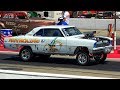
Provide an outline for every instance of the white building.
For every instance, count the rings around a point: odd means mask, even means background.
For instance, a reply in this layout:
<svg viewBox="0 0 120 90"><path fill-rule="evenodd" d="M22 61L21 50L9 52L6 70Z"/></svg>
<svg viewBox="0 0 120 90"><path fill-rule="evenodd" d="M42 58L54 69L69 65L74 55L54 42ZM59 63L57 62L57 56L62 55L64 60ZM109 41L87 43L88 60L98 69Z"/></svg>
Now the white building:
<svg viewBox="0 0 120 90"><path fill-rule="evenodd" d="M44 17L47 18L51 18L56 20L60 17L62 16L62 11L36 11L40 16L44 18Z"/></svg>

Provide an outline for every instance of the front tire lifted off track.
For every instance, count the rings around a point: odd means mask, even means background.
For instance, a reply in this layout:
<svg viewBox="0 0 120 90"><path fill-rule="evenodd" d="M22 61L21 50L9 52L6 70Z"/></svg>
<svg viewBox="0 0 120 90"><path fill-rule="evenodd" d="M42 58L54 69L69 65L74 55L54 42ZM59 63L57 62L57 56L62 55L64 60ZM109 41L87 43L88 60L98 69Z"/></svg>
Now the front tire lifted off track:
<svg viewBox="0 0 120 90"><path fill-rule="evenodd" d="M90 60L90 58L88 54L84 52L79 52L76 57L77 63L80 65L84 66L89 64Z"/></svg>
<svg viewBox="0 0 120 90"><path fill-rule="evenodd" d="M31 48L27 47L25 47L21 49L19 55L22 60L26 62L31 61L33 59L33 55L34 56L32 51Z"/></svg>

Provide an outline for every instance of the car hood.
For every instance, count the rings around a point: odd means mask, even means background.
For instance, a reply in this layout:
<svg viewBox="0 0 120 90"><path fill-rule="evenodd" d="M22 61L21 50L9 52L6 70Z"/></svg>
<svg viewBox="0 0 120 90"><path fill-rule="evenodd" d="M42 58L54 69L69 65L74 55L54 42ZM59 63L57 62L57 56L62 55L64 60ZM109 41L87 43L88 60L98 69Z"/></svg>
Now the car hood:
<svg viewBox="0 0 120 90"><path fill-rule="evenodd" d="M68 37L77 38L79 38L77 39L82 38L86 36L83 34L79 34L81 35L76 35L70 36Z"/></svg>

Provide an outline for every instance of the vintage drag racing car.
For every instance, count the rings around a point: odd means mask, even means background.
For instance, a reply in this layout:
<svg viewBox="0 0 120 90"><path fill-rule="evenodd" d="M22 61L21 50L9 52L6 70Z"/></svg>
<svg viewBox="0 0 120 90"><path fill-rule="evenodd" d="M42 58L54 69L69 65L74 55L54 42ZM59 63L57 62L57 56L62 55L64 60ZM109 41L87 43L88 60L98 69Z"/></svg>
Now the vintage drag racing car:
<svg viewBox="0 0 120 90"><path fill-rule="evenodd" d="M66 26L58 25L53 25L51 26L45 26L37 27L32 30L28 33L24 35L22 35L6 38L4 40L4 47L8 49L15 50L21 49L19 51L19 55L22 60L24 61L28 61L32 60L34 56L38 55L42 58L49 58L51 54L52 55L58 54L61 55L76 55L76 61L81 65L88 65L92 57L96 62L101 63L103 63L106 59L107 58L107 54L110 53L113 47L112 44L112 38L100 36L91 37L82 33L81 33L79 29L78 29L74 26L70 26L64 25Z"/></svg>

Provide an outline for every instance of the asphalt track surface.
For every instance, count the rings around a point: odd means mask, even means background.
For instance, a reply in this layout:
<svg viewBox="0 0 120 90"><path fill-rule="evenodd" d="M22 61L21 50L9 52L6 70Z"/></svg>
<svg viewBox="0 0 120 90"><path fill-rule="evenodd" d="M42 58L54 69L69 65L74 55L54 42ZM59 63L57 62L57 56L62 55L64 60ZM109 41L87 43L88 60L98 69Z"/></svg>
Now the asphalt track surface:
<svg viewBox="0 0 120 90"><path fill-rule="evenodd" d="M18 55L16 54L8 53L4 54L6 53L0 53L0 69L7 70L25 71L34 72L51 73L60 74L77 75L90 76L106 77L111 78L120 78L120 62L119 58L118 60L112 60L114 59L110 60L108 58L104 64L97 64L93 61L91 61L89 66L81 66L76 64L76 62L75 57L63 56L51 56L50 59L46 60L44 60L38 57L34 58L34 60L30 62L25 62L21 61Z"/></svg>

